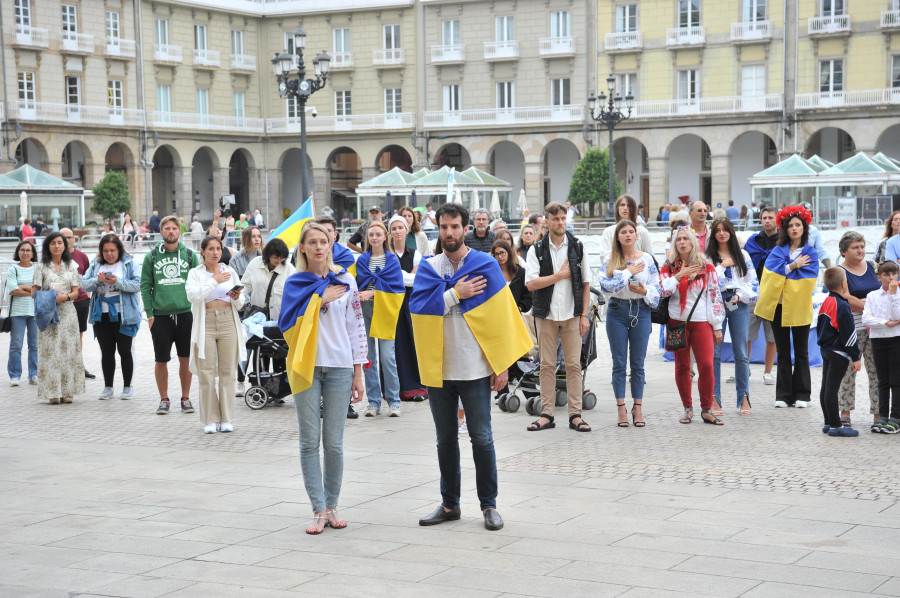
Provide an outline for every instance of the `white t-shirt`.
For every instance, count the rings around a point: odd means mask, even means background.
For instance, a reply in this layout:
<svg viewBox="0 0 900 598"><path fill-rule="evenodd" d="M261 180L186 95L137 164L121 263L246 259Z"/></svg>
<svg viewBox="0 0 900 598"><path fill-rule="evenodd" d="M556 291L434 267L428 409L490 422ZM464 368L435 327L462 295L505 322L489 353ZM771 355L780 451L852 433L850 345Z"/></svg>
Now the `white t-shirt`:
<svg viewBox="0 0 900 598"><path fill-rule="evenodd" d="M219 300L231 303L231 298L226 294L240 282L230 279L218 284L211 294L207 297L205 302L208 303L215 300ZM203 274L205 275L206 279L212 279L214 274L204 270ZM220 271L224 272L228 270L227 266L220 264Z"/></svg>
<svg viewBox="0 0 900 598"><path fill-rule="evenodd" d="M432 230L436 228L436 212L433 210L424 213L421 228L424 230Z"/></svg>
<svg viewBox="0 0 900 598"><path fill-rule="evenodd" d="M106 273L114 275L118 280L124 276L124 268L122 260L112 264L104 264L100 266L99 273ZM119 296L120 292L111 285L107 283L99 283L96 291L98 295L102 295L108 298ZM102 313L109 313L109 307L106 302L101 302Z"/></svg>

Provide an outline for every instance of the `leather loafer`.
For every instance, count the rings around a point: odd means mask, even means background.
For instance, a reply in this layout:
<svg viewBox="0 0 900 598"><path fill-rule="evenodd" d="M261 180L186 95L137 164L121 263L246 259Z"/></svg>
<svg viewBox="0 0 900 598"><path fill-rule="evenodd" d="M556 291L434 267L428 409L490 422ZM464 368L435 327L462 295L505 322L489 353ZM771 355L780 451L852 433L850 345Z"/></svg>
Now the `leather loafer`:
<svg viewBox="0 0 900 598"><path fill-rule="evenodd" d="M493 508L490 508L484 511L484 515L485 527L487 530L494 531L502 529L504 525L504 523L500 515L497 510Z"/></svg>
<svg viewBox="0 0 900 598"><path fill-rule="evenodd" d="M461 510L458 508L448 511L447 512L441 504L431 514L419 520L419 526L427 526L436 525L448 521L460 520L461 514Z"/></svg>

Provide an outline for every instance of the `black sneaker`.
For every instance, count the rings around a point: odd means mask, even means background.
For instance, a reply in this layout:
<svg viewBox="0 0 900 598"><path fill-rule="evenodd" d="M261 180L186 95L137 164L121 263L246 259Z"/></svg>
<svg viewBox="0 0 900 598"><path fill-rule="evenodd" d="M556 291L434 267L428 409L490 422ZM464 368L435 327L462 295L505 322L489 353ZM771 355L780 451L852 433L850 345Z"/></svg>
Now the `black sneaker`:
<svg viewBox="0 0 900 598"><path fill-rule="evenodd" d="M85 369L84 373L84 377L87 379L92 379L90 380L96 379L96 376Z"/></svg>
<svg viewBox="0 0 900 598"><path fill-rule="evenodd" d="M194 409L189 399L190 398L182 398L181 403L182 413L194 413Z"/></svg>
<svg viewBox="0 0 900 598"><path fill-rule="evenodd" d="M168 399L162 399L160 402L156 413L162 415L169 413L169 407L170 403Z"/></svg>
<svg viewBox="0 0 900 598"><path fill-rule="evenodd" d="M359 416L359 412L355 411L351 403L350 405L348 405L347 419L357 419Z"/></svg>

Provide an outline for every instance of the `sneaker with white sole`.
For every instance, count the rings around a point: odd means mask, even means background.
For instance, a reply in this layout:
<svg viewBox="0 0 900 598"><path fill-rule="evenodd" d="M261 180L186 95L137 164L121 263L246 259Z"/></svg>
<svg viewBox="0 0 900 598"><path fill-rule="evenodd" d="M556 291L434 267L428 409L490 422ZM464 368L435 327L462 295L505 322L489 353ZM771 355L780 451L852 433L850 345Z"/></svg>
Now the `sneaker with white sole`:
<svg viewBox="0 0 900 598"><path fill-rule="evenodd" d="M213 434L217 432L218 430L218 423L213 423L206 425L203 430L205 434Z"/></svg>
<svg viewBox="0 0 900 598"><path fill-rule="evenodd" d="M236 388L235 393L236 397L244 397L246 391L245 386L245 382L239 381L236 384Z"/></svg>
<svg viewBox="0 0 900 598"><path fill-rule="evenodd" d="M230 422L223 422L219 424L219 431L225 433L233 432L234 428L232 423Z"/></svg>
<svg viewBox="0 0 900 598"><path fill-rule="evenodd" d="M18 378L14 378L10 379L10 386L13 387L18 387L20 384L20 379Z"/></svg>
<svg viewBox="0 0 900 598"><path fill-rule="evenodd" d="M37 385L38 381L38 377L37 376L33 376L29 378L29 384L32 385Z"/></svg>
<svg viewBox="0 0 900 598"><path fill-rule="evenodd" d="M401 408L399 404L394 405L390 406L390 410L389 417L400 417L401 415Z"/></svg>
<svg viewBox="0 0 900 598"><path fill-rule="evenodd" d="M134 398L134 388L131 386L124 387L124 388L120 397L123 400L128 400Z"/></svg>
<svg viewBox="0 0 900 598"><path fill-rule="evenodd" d="M379 414L380 414L380 409L376 408L375 406L370 404L366 409L364 413L365 417L374 417Z"/></svg>
<svg viewBox="0 0 900 598"><path fill-rule="evenodd" d="M105 400L109 399L113 396L114 392L114 388L106 386L98 396L98 400Z"/></svg>
<svg viewBox="0 0 900 598"><path fill-rule="evenodd" d="M777 408L787 408L788 404L784 401L776 400L773 405Z"/></svg>
<svg viewBox="0 0 900 598"><path fill-rule="evenodd" d="M775 385L776 383L776 379L774 375L770 372L765 372L763 375L763 381L765 385Z"/></svg>
<svg viewBox="0 0 900 598"><path fill-rule="evenodd" d="M797 400L794 406L794 407L800 409L804 409L808 407L810 402L806 401L801 401Z"/></svg>
<svg viewBox="0 0 900 598"><path fill-rule="evenodd" d="M732 375L725 379L726 383L735 383L735 376Z"/></svg>

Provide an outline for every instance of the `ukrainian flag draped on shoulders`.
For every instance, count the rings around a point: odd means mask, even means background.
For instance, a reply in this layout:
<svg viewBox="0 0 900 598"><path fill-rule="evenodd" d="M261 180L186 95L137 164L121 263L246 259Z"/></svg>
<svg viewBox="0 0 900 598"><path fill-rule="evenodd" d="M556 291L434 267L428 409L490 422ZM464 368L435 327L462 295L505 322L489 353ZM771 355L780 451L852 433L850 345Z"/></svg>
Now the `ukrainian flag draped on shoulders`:
<svg viewBox="0 0 900 598"><path fill-rule="evenodd" d="M812 299L818 275L818 256L816 250L808 244L804 244L800 254L810 257L809 265L792 270L785 275L786 268L792 261L789 246L780 245L773 248L766 259L760 285L760 294L754 313L765 320L773 320L776 308L780 299L782 304L781 325L786 327L808 325L813 322L813 306Z"/></svg>
<svg viewBox="0 0 900 598"><path fill-rule="evenodd" d="M332 249L333 263L348 270L355 262L355 259L351 251L340 243L334 243Z"/></svg>
<svg viewBox="0 0 900 598"><path fill-rule="evenodd" d="M355 276L358 289L363 292L374 280L375 288L373 315L369 335L374 338L389 340L395 340L398 319L405 295L405 286L403 281L402 270L399 260L394 253L385 252L386 261L384 267L375 267L373 271L370 267L371 251L366 251L360 255L355 264L350 266L348 272Z"/></svg>
<svg viewBox="0 0 900 598"><path fill-rule="evenodd" d="M320 312L322 305L322 296L329 285L339 285L350 287L347 283L338 279L339 274L330 272L323 278L311 273L303 271L292 274L285 282L281 310L278 324L289 347L287 359L287 373L292 393L296 394L311 387L315 365Z"/></svg>
<svg viewBox="0 0 900 598"><path fill-rule="evenodd" d="M417 271L409 303L421 379L426 386L443 387L443 327L445 307L444 292L452 288L461 278L483 276L487 283L482 293L459 301L460 310L495 374L500 374L534 346L496 260L486 253L470 250L458 271L451 277L441 276L431 264L431 260L422 260Z"/></svg>

